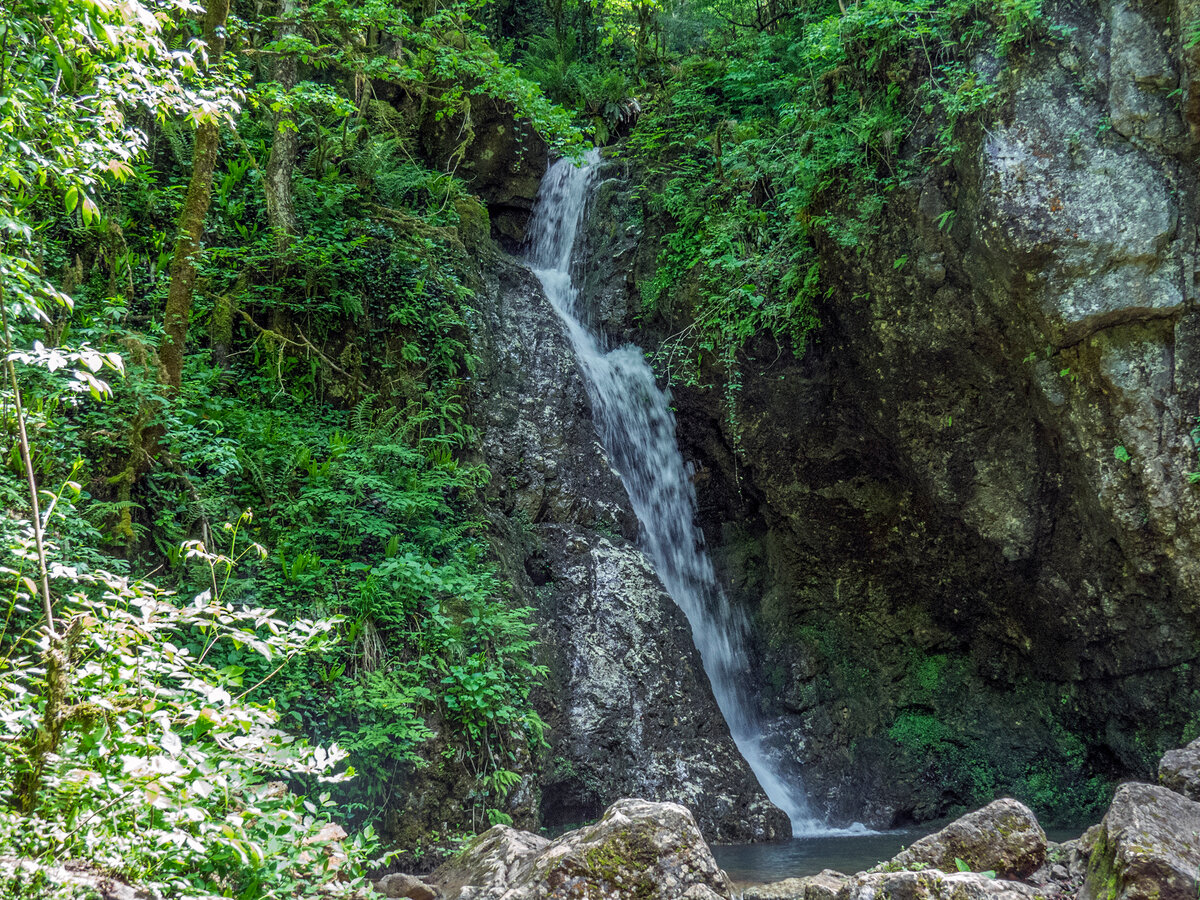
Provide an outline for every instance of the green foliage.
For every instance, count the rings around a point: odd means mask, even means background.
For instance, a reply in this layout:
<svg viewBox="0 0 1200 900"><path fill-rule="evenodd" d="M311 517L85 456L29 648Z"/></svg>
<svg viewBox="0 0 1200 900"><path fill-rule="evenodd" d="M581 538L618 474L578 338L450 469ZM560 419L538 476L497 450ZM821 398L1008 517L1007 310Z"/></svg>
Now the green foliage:
<svg viewBox="0 0 1200 900"><path fill-rule="evenodd" d="M955 857L954 861L957 871L962 872L968 872L973 871L971 866L961 858ZM978 873L985 877L994 879L998 876L995 870L988 870Z"/></svg>
<svg viewBox="0 0 1200 900"><path fill-rule="evenodd" d="M1 224L16 230L22 211L42 187L57 190L67 214L79 211L85 224L99 216L94 193L106 176L127 177L145 141L145 132L128 128L121 115L123 105L134 100L149 104L155 112L190 110L199 98L187 89L185 76L194 67L188 52L172 52L162 34L162 24L171 11L183 9L186 4L171 2L151 5L138 2L115 4L86 0L70 3L47 0L17 0L7 3L0 33L0 152L0 209L7 217Z"/></svg>
<svg viewBox="0 0 1200 900"><path fill-rule="evenodd" d="M113 201L123 239L119 267L130 293L114 297L112 279L97 274L77 288L75 313L56 322L56 336L98 348L63 360L127 363L106 404L79 404L77 368L93 379L89 366L22 366L39 439L34 462L46 479L63 478L64 461L79 459L80 496L54 522L55 538L81 549L89 570L121 565L106 554L130 555L137 567L163 565L184 591L209 588L207 569L175 548L200 535L211 552L228 548L228 538L208 525L254 508L253 538L271 550L268 559L246 561L228 580L230 599L278 609L288 619L338 613L345 617L321 652L293 660L254 697L275 703L284 724L345 748L362 777L333 789L340 818L373 822L423 765L443 765L442 748L478 778L476 820L483 823L513 785L505 775L541 743L542 726L527 699L542 672L533 663L529 610L513 606L494 573L477 499L488 472L457 458L476 438L466 420L465 387L476 365L466 334L472 296L459 225L478 210L457 181L421 166L396 134L366 135L376 116L354 129L338 110L314 105L296 120L305 142L324 151L308 155L294 177L297 214L305 230L282 255L268 226L250 155L236 142L217 178L194 342L205 343L206 317L242 348L224 367L194 353L177 396L162 397L147 334L129 325L139 307L164 287L162 255L179 199L172 180L147 167ZM124 499L113 488L126 483L131 449L153 428L162 463L138 477ZM247 112L240 125L243 142L265 154L262 124ZM215 650L220 667L249 667L244 649ZM20 509L16 461L12 458L5 485ZM43 326L26 325L22 340L33 343Z"/></svg>
<svg viewBox="0 0 1200 900"><path fill-rule="evenodd" d="M565 108L574 110L577 119L590 128L597 144L605 144L622 129L634 124L642 108L636 98L640 85L639 79L619 62L610 58L581 58L574 40L565 48L560 48L554 37L549 35L536 35L531 37L521 63L522 73L540 86L548 96Z"/></svg>
<svg viewBox="0 0 1200 900"><path fill-rule="evenodd" d="M467 822L454 809L440 812L458 828L505 817L499 808L543 736L528 696L543 673L532 661L532 625L496 576L478 498L489 473L468 461L476 439L465 406L475 365L467 330L478 272L472 255L487 232L487 214L461 181L422 162L416 129L427 117L459 116L469 140L472 104L496 103L529 120L553 147L569 152L581 139L571 117L498 55L482 29L479 4L453 4L425 12L388 3L335 0L304 4L296 32L278 41L269 18L232 19L226 84L200 83L186 53L161 54L169 42L186 41L190 26L165 3L154 28L140 4L75 6L26 0L2 24L5 48L20 50L19 80L0 78L0 137L11 151L0 161L0 227L6 229L0 272L13 323L38 480L47 485L73 482L48 527L63 562L68 555L80 577L161 569L163 583L277 611L284 621L341 615L317 652L293 655L276 673L246 644L217 644L204 661L247 684L245 700L273 707L282 725L342 746L362 776L331 788L335 814L362 824L376 819L415 783L417 768L433 766L475 777ZM189 117L230 112L241 90L248 100L241 114L225 116L188 345L193 348L179 392L163 391L155 353L171 249L192 162ZM299 229L285 242L269 227L262 178L281 109L300 144L290 185ZM248 534L270 551L215 580L203 555L232 554L236 537ZM261 63L283 53L297 56L308 79L285 94ZM10 512L25 511L19 453L0 466L0 494ZM14 594L4 618L11 635L38 627L37 608ZM230 534L212 526L250 509L257 514ZM134 102L161 115L158 123L133 117ZM0 534L15 541L20 530L10 515ZM370 99L387 84L394 103ZM79 101L49 103L55 89ZM42 314L48 296L62 305ZM74 14L92 15L80 31Z"/></svg>
<svg viewBox="0 0 1200 900"><path fill-rule="evenodd" d="M937 718L926 714L906 713L899 716L888 732L889 737L897 743L921 753L940 754L947 752L954 738L954 731Z"/></svg>
<svg viewBox="0 0 1200 900"><path fill-rule="evenodd" d="M369 831L340 847L337 861L326 853L322 831L330 805L327 796L312 802L271 780L304 776L325 781L343 780L333 772L346 754L337 748L313 748L278 729L278 712L248 699L256 684L245 675L256 665L266 679L286 661L309 651L334 623L307 620L279 621L267 609L235 608L207 592L182 605L148 583L72 569L59 548L54 589L64 596L56 610L66 635L58 645L40 631L33 636L6 628L0 636L0 722L5 740L0 746L0 841L10 851L43 867L76 859L174 897L237 896L247 898L291 897L321 889L346 892L362 882L362 865L374 839ZM21 576L31 552L27 538L6 545L5 586L15 603L29 606L28 582ZM39 751L38 737L48 725L50 702L56 702L61 735L48 756ZM193 547L190 553L216 573L228 573L234 561ZM217 664L232 649L247 657L247 666ZM53 674L55 653L65 667L61 685Z"/></svg>
<svg viewBox="0 0 1200 900"><path fill-rule="evenodd" d="M666 344L659 363L674 377L699 381L705 359L715 359L727 376L737 364L737 354L757 337L767 335L799 354L817 322L816 308L831 279L819 270L815 242L822 240L855 249L874 228L888 196L930 166L947 161L957 149L963 124L988 106L995 94L995 83L967 63L981 54L1015 54L1041 16L1038 0L995 0L985 4L956 0L865 0L855 4L804 3L770 27L719 29L709 45L683 60L658 106L640 120L628 147L646 175L645 203L669 220L655 277L643 287L648 308L670 307L690 325ZM720 22L746 21L735 6L713 4L709 7Z"/></svg>
<svg viewBox="0 0 1200 900"><path fill-rule="evenodd" d="M486 4L480 0L468 0L421 8L371 0L317 0L304 6L300 32L266 45L267 52L287 52L320 72L332 69L362 79L379 79L417 94L435 106L439 117L459 112L469 117L472 96L508 105L517 117L525 117L550 144L560 150L576 147L582 138L567 112L547 98L538 85L503 60L487 38L479 14ZM315 99L353 113L356 105L321 83L301 83L289 98L279 96L276 85L265 85L258 101L276 105L287 99L309 105Z"/></svg>
<svg viewBox="0 0 1200 900"><path fill-rule="evenodd" d="M447 448L463 436L436 430L437 416L403 416L401 411L372 412L367 399L351 414L348 431L336 429L337 415L313 422L299 405L283 415L252 413L236 429L247 436L240 455L272 502L261 528L272 537L281 566L258 570L236 589L247 598L267 597L296 613L317 605L343 613L348 619L338 646L289 670L273 693L286 718L323 738L335 739L350 752L363 777L350 786L348 811L358 816L377 814L382 801L427 754L424 743L434 735L426 720L433 713L445 720L484 780L491 796L504 796L506 784L494 776L508 756L540 741L542 725L528 704L529 689L542 671L531 663L532 641L527 609L509 607L491 569L482 524L465 516L458 495L472 496L484 473L458 464Z"/></svg>

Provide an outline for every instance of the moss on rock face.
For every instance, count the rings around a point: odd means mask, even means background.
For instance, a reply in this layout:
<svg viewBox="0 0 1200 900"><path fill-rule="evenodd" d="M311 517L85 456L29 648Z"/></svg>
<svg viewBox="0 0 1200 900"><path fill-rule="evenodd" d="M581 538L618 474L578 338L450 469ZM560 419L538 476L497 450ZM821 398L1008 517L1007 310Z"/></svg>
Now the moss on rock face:
<svg viewBox="0 0 1200 900"><path fill-rule="evenodd" d="M1120 787L1097 832L1089 860L1087 876L1079 894L1081 900L1194 900L1197 892L1197 872L1200 868L1200 845L1196 837L1200 832L1200 804L1162 787L1130 782Z"/></svg>
<svg viewBox="0 0 1200 900"><path fill-rule="evenodd" d="M679 848L659 848L653 840L651 827L645 824L636 824L615 833L601 844L584 851L585 877L597 880L600 887L611 886L623 897L646 900L653 896L655 887L653 867L664 854L677 852Z"/></svg>
<svg viewBox="0 0 1200 900"><path fill-rule="evenodd" d="M696 459L702 521L718 567L756 624L758 677L774 719L769 740L802 771L816 808L838 819L888 825L938 817L1010 792L1053 823L1093 815L1120 777L1149 777L1159 753L1177 744L1195 709L1200 641L1200 494L1187 482L1196 454L1189 435L1200 390L1200 316L1176 285L1195 253L1196 166L1178 153L1178 128L1149 135L1139 111L1162 105L1152 81L1115 83L1113 73L1146 55L1168 69L1176 52L1161 36L1179 33L1161 5L1046 4L1061 42L1040 42L1005 68L1001 114L985 129L962 124L953 160L890 194L874 230L852 250L818 239L825 290L820 339L799 362L765 339L747 343L737 395L692 386L674 392L685 455ZM669 336L688 328L690 312L666 304L650 326ZM833 188L821 213L832 218L853 212ZM1096 125L1108 116L1138 140L1130 142Z"/></svg>
<svg viewBox="0 0 1200 900"><path fill-rule="evenodd" d="M1091 900L1117 900L1118 888L1115 870L1113 847L1110 845L1106 829L1101 825L1088 862L1086 881L1090 886L1089 890L1093 892Z"/></svg>

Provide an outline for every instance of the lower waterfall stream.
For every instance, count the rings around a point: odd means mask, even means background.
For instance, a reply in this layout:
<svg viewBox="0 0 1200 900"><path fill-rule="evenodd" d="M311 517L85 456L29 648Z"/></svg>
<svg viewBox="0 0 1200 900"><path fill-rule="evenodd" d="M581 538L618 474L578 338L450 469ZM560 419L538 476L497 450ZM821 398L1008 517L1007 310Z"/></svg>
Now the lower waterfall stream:
<svg viewBox="0 0 1200 900"><path fill-rule="evenodd" d="M770 800L789 816L795 837L851 833L830 828L811 813L801 784L785 779L763 749L763 731L747 681L748 664L747 643L749 626L744 614L731 606L719 585L695 520L696 500L691 478L675 438L675 421L668 395L660 389L640 347L629 344L608 351L586 325L571 267L573 252L599 162L599 151L591 150L580 166L567 157L555 163L542 180L529 229L528 263L566 327L586 383L603 444L626 489L641 527L643 549L670 595L686 616L717 702L737 746Z"/></svg>

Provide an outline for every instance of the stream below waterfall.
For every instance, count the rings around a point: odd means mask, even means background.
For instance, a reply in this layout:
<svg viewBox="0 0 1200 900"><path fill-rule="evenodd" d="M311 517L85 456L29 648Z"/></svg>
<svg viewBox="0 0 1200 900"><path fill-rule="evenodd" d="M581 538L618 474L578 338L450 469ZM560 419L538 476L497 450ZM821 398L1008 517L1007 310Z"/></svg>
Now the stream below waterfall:
<svg viewBox="0 0 1200 900"><path fill-rule="evenodd" d="M849 874L865 870L893 857L905 847L945 826L951 820L939 820L904 829L856 834L839 833L795 839L786 842L733 845L715 845L711 848L717 862L736 885L758 884L817 874L826 868ZM1074 828L1046 829L1048 840L1058 842L1078 838L1086 826L1082 825Z"/></svg>
<svg viewBox="0 0 1200 900"><path fill-rule="evenodd" d="M556 162L543 178L530 225L527 261L565 325L586 384L603 445L624 484L640 526L641 545L670 596L686 615L716 700L738 748L771 801L789 815L795 835L829 834L832 830L811 813L797 775L783 773L781 761L764 750L762 726L748 676L748 621L743 613L730 605L718 582L695 520L696 500L690 472L678 447L669 395L660 389L640 347L629 344L611 349L589 329L572 269L575 246L599 163L599 152L593 149L579 166L568 158Z"/></svg>

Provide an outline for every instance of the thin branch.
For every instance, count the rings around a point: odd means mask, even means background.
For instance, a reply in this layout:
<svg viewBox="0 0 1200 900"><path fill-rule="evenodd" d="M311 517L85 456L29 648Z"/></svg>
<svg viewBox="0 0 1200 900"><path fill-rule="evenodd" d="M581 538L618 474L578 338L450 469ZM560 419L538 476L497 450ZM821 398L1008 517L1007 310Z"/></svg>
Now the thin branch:
<svg viewBox="0 0 1200 900"><path fill-rule="evenodd" d="M270 338L292 346L307 350L316 356L333 370L346 378L355 379L353 375L339 366L317 348L303 333L296 325L296 331L301 340L295 341L278 332L265 328L257 323L248 313L239 309L239 313L249 324L263 335Z"/></svg>
<svg viewBox="0 0 1200 900"><path fill-rule="evenodd" d="M57 638L54 626L52 597L50 593L47 562L38 497L38 489L31 458L18 377L12 357L13 348L2 282L0 282L0 321L3 327L6 357L6 365L14 396L14 407L18 428L18 437L23 465L25 472L31 505L32 521L36 550L38 558L43 608L46 619L48 634L52 642Z"/></svg>

